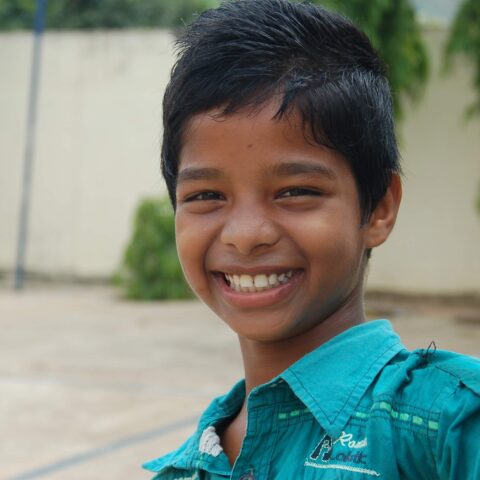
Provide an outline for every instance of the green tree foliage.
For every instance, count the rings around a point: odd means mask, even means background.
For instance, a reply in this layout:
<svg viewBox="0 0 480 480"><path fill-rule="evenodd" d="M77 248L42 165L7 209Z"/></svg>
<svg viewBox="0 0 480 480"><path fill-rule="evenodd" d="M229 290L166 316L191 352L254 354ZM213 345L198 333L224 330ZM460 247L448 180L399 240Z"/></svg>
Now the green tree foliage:
<svg viewBox="0 0 480 480"><path fill-rule="evenodd" d="M46 27L54 29L83 29L106 28L146 27L175 27L189 22L194 14L217 5L219 0L48 0ZM5 30L22 28L27 29L32 27L36 4L36 0L0 0L0 29Z"/></svg>
<svg viewBox="0 0 480 480"><path fill-rule="evenodd" d="M0 30L12 30L32 27L35 9L35 0L0 0Z"/></svg>
<svg viewBox="0 0 480 480"><path fill-rule="evenodd" d="M133 234L125 253L122 267L116 277L116 282L123 286L126 296L133 299L173 299L188 298L192 296L191 292L184 279L176 250L173 211L167 199L144 199L136 211Z"/></svg>
<svg viewBox="0 0 480 480"><path fill-rule="evenodd" d="M469 106L466 112L467 118L480 114L480 0L464 0L459 9L453 22L445 51L446 69L451 69L453 56L462 55L473 65L474 71L474 77L473 81L474 87L477 93L477 97L473 104Z"/></svg>
<svg viewBox="0 0 480 480"><path fill-rule="evenodd" d="M401 118L402 114L401 104L405 96L413 100L419 99L428 78L429 66L427 50L421 36L421 29L417 21L414 8L409 0L315 0L314 3L329 7L344 14L357 24L369 37L387 67L387 74L393 93L395 110L397 118Z"/></svg>

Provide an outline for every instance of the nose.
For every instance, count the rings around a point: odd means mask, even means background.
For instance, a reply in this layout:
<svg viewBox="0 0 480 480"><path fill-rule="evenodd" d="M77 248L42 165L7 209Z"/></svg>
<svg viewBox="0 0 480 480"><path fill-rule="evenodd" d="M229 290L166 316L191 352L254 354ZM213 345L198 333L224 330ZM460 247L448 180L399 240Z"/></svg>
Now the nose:
<svg viewBox="0 0 480 480"><path fill-rule="evenodd" d="M257 206L245 207L237 208L230 212L221 232L221 239L222 243L235 247L238 252L243 255L249 255L263 247L267 247L275 245L280 240L280 232L278 227L268 214L262 209Z"/></svg>

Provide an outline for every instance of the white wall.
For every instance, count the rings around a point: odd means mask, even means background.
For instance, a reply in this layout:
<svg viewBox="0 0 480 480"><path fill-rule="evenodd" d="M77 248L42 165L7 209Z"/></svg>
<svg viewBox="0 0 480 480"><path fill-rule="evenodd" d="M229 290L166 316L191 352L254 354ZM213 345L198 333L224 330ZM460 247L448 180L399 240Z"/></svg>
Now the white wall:
<svg viewBox="0 0 480 480"><path fill-rule="evenodd" d="M38 124L28 254L28 269L39 272L83 276L107 276L117 267L129 234L133 210L139 199L145 195L157 195L165 190L159 174L159 142L161 127L161 100L172 63L172 36L164 31L123 31L84 33L46 33L44 42ZM12 270L15 250L27 103L27 92L32 41L28 33L0 34L0 224L0 269Z"/></svg>
<svg viewBox="0 0 480 480"><path fill-rule="evenodd" d="M441 52L445 39L445 33L439 30L427 32L425 37L431 54L431 78L420 105L408 109L401 133L401 147L405 177L403 203L395 231L387 243L374 252L369 280L369 287L380 290L392 290L404 292L447 293L480 293L480 215L474 209L476 195L480 184L480 119L465 123L464 118L465 108L474 101L474 92L472 88L473 71L460 61L452 75L442 75Z"/></svg>
<svg viewBox="0 0 480 480"><path fill-rule="evenodd" d="M83 33L49 33L45 35L27 262L28 270L53 275L64 274L82 277L104 277L110 275L118 265L130 233L133 211L140 197L165 193L159 170L159 141L161 130L161 99L173 61L171 34L161 31L122 31ZM369 279L370 288L381 290L432 293L480 293L480 216L475 213L473 205L480 174L480 120L462 123L462 113L473 97L469 68L461 64L452 76L442 77L439 73L440 47L445 38L444 32L428 32L426 36L434 61L431 81L421 104L407 111L402 144L405 174L404 202L395 232L387 244L374 252ZM11 271L14 267L32 37L27 33L0 34L0 270Z"/></svg>

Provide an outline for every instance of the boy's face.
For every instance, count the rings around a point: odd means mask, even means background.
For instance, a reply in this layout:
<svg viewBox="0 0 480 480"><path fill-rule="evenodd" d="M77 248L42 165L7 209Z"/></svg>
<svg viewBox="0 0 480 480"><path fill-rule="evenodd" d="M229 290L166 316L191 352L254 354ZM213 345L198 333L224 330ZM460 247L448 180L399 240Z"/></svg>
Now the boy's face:
<svg viewBox="0 0 480 480"><path fill-rule="evenodd" d="M367 241L368 226L362 226L356 184L347 161L339 154L306 141L298 119L293 114L289 119L272 120L277 105L271 103L257 113L241 112L219 118L209 112L193 117L188 126L180 158L177 192L176 229L178 253L186 276L195 293L240 336L251 340L268 341L286 339L307 331L327 318L361 299L365 249L371 247ZM305 315L315 305L315 315Z"/></svg>

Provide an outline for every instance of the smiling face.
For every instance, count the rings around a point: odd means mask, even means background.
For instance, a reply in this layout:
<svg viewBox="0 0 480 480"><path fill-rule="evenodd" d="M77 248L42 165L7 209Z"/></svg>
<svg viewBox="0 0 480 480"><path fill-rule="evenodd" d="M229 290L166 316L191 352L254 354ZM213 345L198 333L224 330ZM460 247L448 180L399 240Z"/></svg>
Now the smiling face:
<svg viewBox="0 0 480 480"><path fill-rule="evenodd" d="M307 142L298 120L293 114L288 119L272 120L276 107L270 103L258 113L239 112L220 118L209 112L193 117L188 126L180 158L177 188L176 229L178 252L187 280L198 296L242 338L261 341L285 340L310 330L332 316L339 317L348 310L351 324L361 321L363 275L365 264L365 249L373 246L369 236L369 225L362 226L356 183L347 161L334 151Z"/></svg>

